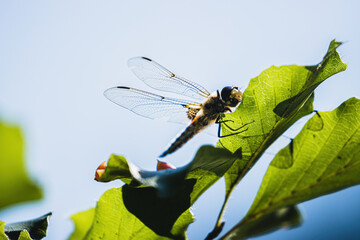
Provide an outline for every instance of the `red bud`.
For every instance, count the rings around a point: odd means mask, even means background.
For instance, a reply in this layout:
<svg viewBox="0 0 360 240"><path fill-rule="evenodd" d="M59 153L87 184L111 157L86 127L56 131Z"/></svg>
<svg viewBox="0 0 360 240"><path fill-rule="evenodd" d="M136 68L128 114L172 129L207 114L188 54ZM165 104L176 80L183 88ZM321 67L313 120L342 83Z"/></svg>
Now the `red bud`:
<svg viewBox="0 0 360 240"><path fill-rule="evenodd" d="M175 169L176 167L169 163L163 162L158 160L157 165L157 171L159 171L169 169Z"/></svg>
<svg viewBox="0 0 360 240"><path fill-rule="evenodd" d="M96 169L95 178L98 181L102 180L101 179L101 177L105 171L106 167L107 167L106 162L105 160L104 162L100 164L98 168Z"/></svg>

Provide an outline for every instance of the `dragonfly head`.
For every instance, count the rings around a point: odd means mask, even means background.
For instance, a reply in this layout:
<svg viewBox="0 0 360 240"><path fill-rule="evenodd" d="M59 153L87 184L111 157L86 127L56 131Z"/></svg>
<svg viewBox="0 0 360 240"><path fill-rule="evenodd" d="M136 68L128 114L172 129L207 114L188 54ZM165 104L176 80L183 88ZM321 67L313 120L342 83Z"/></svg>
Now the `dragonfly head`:
<svg viewBox="0 0 360 240"><path fill-rule="evenodd" d="M236 87L226 86L228 87L224 87L221 92L221 97L227 106L231 107L235 107L241 102L242 98L242 92Z"/></svg>

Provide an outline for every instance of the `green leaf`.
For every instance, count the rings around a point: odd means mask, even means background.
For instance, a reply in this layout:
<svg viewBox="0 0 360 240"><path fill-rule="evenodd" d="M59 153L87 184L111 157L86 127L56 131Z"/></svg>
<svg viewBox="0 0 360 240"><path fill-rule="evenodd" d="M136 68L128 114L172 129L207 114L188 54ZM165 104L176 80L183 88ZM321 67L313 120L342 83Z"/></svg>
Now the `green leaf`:
<svg viewBox="0 0 360 240"><path fill-rule="evenodd" d="M245 239L261 235L272 232L281 228L287 228L285 229L293 228L299 226L302 222L302 218L300 212L296 206L285 207L281 208L269 213L261 215L260 217L253 221L246 222L238 226L235 226L231 236L227 235L220 239Z"/></svg>
<svg viewBox="0 0 360 240"><path fill-rule="evenodd" d="M224 149L215 148L211 146L202 146L191 163L183 167L176 169L170 169L154 172L144 171L133 167L123 157L112 155L105 170L100 179L101 181L117 179L121 179L128 184L121 188L108 190L99 200L95 209L95 216L91 227L86 236L86 239L98 239L105 236L110 239L186 239L185 232L189 224L194 220L190 212L189 208L203 192L220 178L231 166L236 158L240 157L239 152L233 154ZM169 190L172 194L164 194ZM159 195L159 191L165 192Z"/></svg>
<svg viewBox="0 0 360 240"><path fill-rule="evenodd" d="M170 169L159 171L150 171L142 170L130 162L128 162L123 156L111 155L104 172L102 173L100 178L95 180L102 182L107 182L112 181L116 179L121 179L125 183L133 187L137 187L150 186L156 188L158 191L158 195L165 198L170 196L174 194L178 190L177 186L181 186L181 185L184 180L189 168L188 166L183 167L175 169Z"/></svg>
<svg viewBox="0 0 360 240"><path fill-rule="evenodd" d="M23 158L23 141L21 132L19 128L14 126L10 126L0 122L0 194L0 209L13 204L26 201L36 200L42 198L42 193L40 188L32 182L30 180L26 173Z"/></svg>
<svg viewBox="0 0 360 240"><path fill-rule="evenodd" d="M22 232L21 230L18 240L30 240L32 239L29 233L25 230L23 230Z"/></svg>
<svg viewBox="0 0 360 240"><path fill-rule="evenodd" d="M78 213L71 216L71 218L75 226L74 227L74 231L70 237L69 236L69 240L83 240L87 232L90 228L93 221L95 212L95 208L91 208L91 209L84 211Z"/></svg>
<svg viewBox="0 0 360 240"><path fill-rule="evenodd" d="M8 240L7 236L6 236L4 231L5 223L4 221L0 221L0 240Z"/></svg>
<svg viewBox="0 0 360 240"><path fill-rule="evenodd" d="M41 239L45 237L49 219L52 213L48 213L38 218L32 220L21 222L9 224L5 225L4 229L0 228L2 234L4 232L8 238L12 240L15 239ZM0 235L1 238L3 236L1 235Z"/></svg>
<svg viewBox="0 0 360 240"><path fill-rule="evenodd" d="M219 179L226 173L236 160L242 158L242 149L238 149L233 155L228 150L224 149L215 148L211 146L202 146L198 151L194 159L190 164L189 170L185 180L196 180L196 183L190 197L191 199L191 206L200 196L204 192ZM226 150L224 151L218 151L220 150Z"/></svg>
<svg viewBox="0 0 360 240"><path fill-rule="evenodd" d="M142 170L130 162L127 161L123 156L113 155L109 159L105 169L98 181L103 182L108 182L116 179L120 179L125 183L133 187L137 187L150 186L156 188L160 197L168 197L174 194L178 191L183 188L183 183L185 179L193 178L201 180L203 184L211 185L222 176L230 168L236 157L226 149L220 149L209 146L202 146L197 153L193 161L188 164L188 165L174 169L169 169L158 171L148 171ZM197 197L193 196L194 201Z"/></svg>
<svg viewBox="0 0 360 240"><path fill-rule="evenodd" d="M14 238L11 238L11 239L7 237L3 231L3 229L0 229L0 240L10 240L8 239L13 240L13 239L18 240L32 240L32 239L29 234L26 230L21 231L18 237Z"/></svg>
<svg viewBox="0 0 360 240"><path fill-rule="evenodd" d="M279 152L273 160L267 171L257 195L252 205L245 218L223 238L225 239L236 239L237 233L243 231L244 226L251 224L266 215L283 208L349 187L360 183L360 100L355 98L351 98L334 110L329 112L317 112L306 124L302 130L290 144Z"/></svg>
<svg viewBox="0 0 360 240"><path fill-rule="evenodd" d="M233 152L241 148L243 151L243 158L236 161L225 175L226 185L226 198L220 216L221 216L230 195L236 184L240 181L272 143L297 120L313 111L313 91L318 85L331 76L346 69L346 64L342 62L336 50L336 48L342 44L333 40L330 44L328 51L322 61L318 65L312 66L302 66L292 65L277 67L273 66L262 72L259 76L252 79L243 94L243 100L241 104L234 113L226 114L224 120L230 120L234 121L231 127L237 128L245 124L248 129L243 133L220 139L217 145L223 147ZM223 126L223 136L232 133L226 126ZM219 227L220 220L219 218L217 225Z"/></svg>

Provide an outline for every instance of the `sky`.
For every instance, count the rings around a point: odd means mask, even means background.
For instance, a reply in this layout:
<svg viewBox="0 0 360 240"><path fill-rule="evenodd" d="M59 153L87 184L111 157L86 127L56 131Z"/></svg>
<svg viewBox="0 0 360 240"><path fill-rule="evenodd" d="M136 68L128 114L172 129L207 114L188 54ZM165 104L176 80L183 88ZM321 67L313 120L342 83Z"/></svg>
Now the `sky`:
<svg viewBox="0 0 360 240"><path fill-rule="evenodd" d="M332 38L346 43L339 48L340 55L348 65L347 70L330 78L316 89L314 108L320 111L330 111L351 97L359 97L360 55L360 32L358 27L360 20L358 1L220 1L167 1L163 0L145 1L40 1L0 1L0 119L22 126L25 139L26 164L31 177L43 187L45 196L43 200L16 206L0 211L0 219L9 222L31 219L52 211L47 239L66 239L74 229L69 217L75 213L95 206L96 200L108 189L122 185L120 181L104 184L93 181L95 168L113 153L123 155L130 161L147 170L154 170L157 156L162 152L170 141L184 126L176 124L160 122L140 117L112 103L103 96L103 92L110 87L121 85L150 90L147 86L135 77L127 67L127 59L137 56L145 56L153 59L178 74L200 84L211 92L228 85L237 85L244 90L251 79L272 65L278 66L291 64L310 65L320 62ZM360 238L357 230L360 226L360 187L356 186L342 191L300 204L305 220L301 227L291 230L281 230L257 239L348 239ZM232 196L225 215L225 232L240 220L251 205L266 170L275 153L288 144L289 138L281 137L267 152L237 187ZM197 221L189 226L188 239L203 239L213 226L224 197L224 181L220 180L199 199L192 208ZM200 146L206 144L216 145L217 138L202 132L174 154L165 159L176 166L182 166L190 161ZM283 135L295 137L306 121L304 117Z"/></svg>

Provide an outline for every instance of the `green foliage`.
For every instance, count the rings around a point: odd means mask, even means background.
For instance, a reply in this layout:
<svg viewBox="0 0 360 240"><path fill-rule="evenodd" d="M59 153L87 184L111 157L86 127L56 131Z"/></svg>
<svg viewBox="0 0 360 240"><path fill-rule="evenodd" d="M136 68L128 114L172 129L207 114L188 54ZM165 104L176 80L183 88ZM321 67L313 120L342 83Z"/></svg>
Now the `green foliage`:
<svg viewBox="0 0 360 240"><path fill-rule="evenodd" d="M4 221L0 221L0 240L8 240L7 236L6 236L4 231L5 223Z"/></svg>
<svg viewBox="0 0 360 240"><path fill-rule="evenodd" d="M31 240L32 239L29 233L25 230L21 231L21 232L19 236L18 240Z"/></svg>
<svg viewBox="0 0 360 240"><path fill-rule="evenodd" d="M40 217L35 219L22 222L15 223L9 224L4 226L5 223L0 221L0 239L3 240L11 239L12 240L22 240L41 239L45 237L46 236L46 232L48 225L49 217L51 216L51 212Z"/></svg>
<svg viewBox="0 0 360 240"><path fill-rule="evenodd" d="M36 200L42 198L42 193L40 188L32 182L30 180L26 173L23 158L23 142L21 132L18 127L10 126L0 122L0 194L0 209L13 204L26 201Z"/></svg>
<svg viewBox="0 0 360 240"><path fill-rule="evenodd" d="M222 146L233 152L241 148L243 151L243 158L236 161L225 175L226 185L226 198L222 212L223 211L231 192L235 186L251 168L271 144L298 119L312 112L313 92L318 85L331 76L346 69L346 64L342 62L336 50L336 48L342 44L333 40L330 45L326 54L322 61L318 65L312 66L299 66L293 65L277 67L273 66L261 73L258 77L251 79L248 88L244 91L242 104L238 107L234 113L226 114L224 119L234 121L233 128L241 126L248 123L248 130L241 134L236 135L219 140L218 146ZM224 135L231 133L224 125L223 130ZM220 218L217 224L219 227Z"/></svg>
<svg viewBox="0 0 360 240"><path fill-rule="evenodd" d="M266 173L259 191L252 205L245 218L222 239L236 239L250 237L245 235L247 228L266 216L289 206L349 187L360 183L360 99L352 98L345 102L336 109L329 112L317 112L306 124L302 130L290 144L279 152L273 160Z"/></svg>
<svg viewBox="0 0 360 240"><path fill-rule="evenodd" d="M87 232L90 228L93 220L94 218L95 209L93 208L90 209L82 212L80 212L71 216L72 221L74 222L75 228L74 232L72 234L69 238L69 240L73 240L82 239L84 238Z"/></svg>
<svg viewBox="0 0 360 240"><path fill-rule="evenodd" d="M26 173L23 160L23 142L21 132L18 127L6 125L5 123L0 122L0 202L0 209L20 202L35 200L40 199L42 195L41 189L30 180ZM46 236L46 231L48 223L48 218L51 214L51 213L39 218L33 220L5 225L4 221L0 221L0 240L15 239L23 240L40 239Z"/></svg>
<svg viewBox="0 0 360 240"><path fill-rule="evenodd" d="M234 120L235 128L244 124L249 123L249 129L242 134L229 137L220 140L223 146L233 152L242 147L245 158L240 161L237 161L225 176L228 191L238 182L260 157L263 152L289 127L297 120L303 116L311 113L313 109L312 104L313 99L312 97L314 89L325 80L331 76L346 69L346 64L342 62L336 50L340 43L332 41L326 54L322 62L315 66L299 66L293 65L277 67L273 66L263 72L257 77L252 79L244 93L242 104L238 107L234 113L226 114L225 120ZM224 135L229 133L225 126L222 131Z"/></svg>
<svg viewBox="0 0 360 240"><path fill-rule="evenodd" d="M342 43L332 41L321 63L313 66L299 66L293 65L277 67L273 66L263 72L257 77L251 80L243 96L243 102L234 113L226 114L223 119L228 120L227 124L234 128L246 125L247 130L240 134L220 139L217 148L206 146L201 147L192 162L180 168L157 171L145 171L130 163L123 156L112 155L105 168L98 168L96 180L104 182L120 179L125 183L124 187L109 190L102 195L95 208L72 216L76 229L70 239L185 239L187 226L194 221L190 208L197 198L221 177L225 175L226 185L225 201L214 230L209 234L207 239L213 239L221 232L223 225L220 221L231 192L271 144L298 119L313 112L314 89L331 76L346 69L346 64L342 62L336 50ZM354 185L359 183L360 141L360 104L358 99L350 99L333 112L317 112L308 122L296 138L276 155L267 172L254 202L247 214L235 227L222 237L222 239L243 239L266 233L284 227L290 228L300 225L303 219L295 204ZM223 125L223 136L233 132Z"/></svg>
<svg viewBox="0 0 360 240"><path fill-rule="evenodd" d="M108 190L100 199L95 209L95 216L91 227L87 234L85 239L95 239L106 236L109 239L130 239L135 237L138 239L184 239L186 230L189 224L194 221L189 208L204 191L221 177L231 166L237 156L224 149L215 148L211 146L204 146L200 148L193 161L186 166L175 169L170 169L159 171L145 171L138 168L121 156L112 155L109 160L105 171L101 176L100 181L106 182L116 179L120 179L128 184L121 188Z"/></svg>

